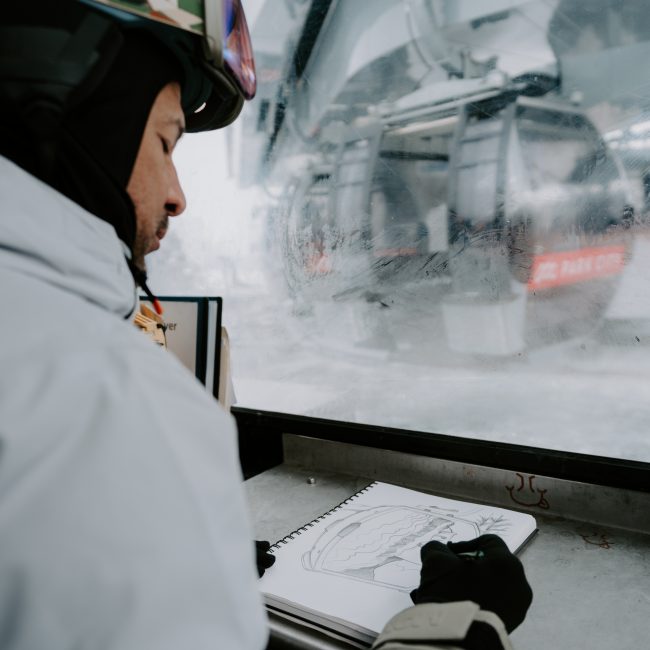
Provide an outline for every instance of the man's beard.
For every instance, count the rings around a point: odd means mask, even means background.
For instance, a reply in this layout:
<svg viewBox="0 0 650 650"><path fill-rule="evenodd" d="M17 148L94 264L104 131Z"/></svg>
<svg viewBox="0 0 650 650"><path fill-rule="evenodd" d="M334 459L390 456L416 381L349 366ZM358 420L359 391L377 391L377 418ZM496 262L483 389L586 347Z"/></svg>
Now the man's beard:
<svg viewBox="0 0 650 650"><path fill-rule="evenodd" d="M169 218L166 214L160 220L152 237L147 236L146 234L137 229L132 251L132 262L136 268L146 273L146 266L145 257L149 252L153 252L151 248L153 242L163 238L168 228Z"/></svg>
<svg viewBox="0 0 650 650"><path fill-rule="evenodd" d="M146 273L146 264L145 259L147 243L141 235L136 234L132 252L132 262L135 267Z"/></svg>

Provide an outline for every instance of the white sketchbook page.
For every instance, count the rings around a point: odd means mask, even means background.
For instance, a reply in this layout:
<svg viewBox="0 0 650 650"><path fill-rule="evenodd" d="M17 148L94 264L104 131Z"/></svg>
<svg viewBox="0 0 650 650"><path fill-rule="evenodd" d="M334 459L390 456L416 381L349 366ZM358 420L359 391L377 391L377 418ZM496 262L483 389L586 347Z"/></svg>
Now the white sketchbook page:
<svg viewBox="0 0 650 650"><path fill-rule="evenodd" d="M443 542L471 539L486 533L498 534L514 552L535 530L536 525L533 516L508 510L446 499L383 483L375 483L365 492L274 550L276 561L259 582L262 593L280 597L332 617L343 619L378 633L394 614L412 605L409 594L419 583L420 547L434 538Z"/></svg>

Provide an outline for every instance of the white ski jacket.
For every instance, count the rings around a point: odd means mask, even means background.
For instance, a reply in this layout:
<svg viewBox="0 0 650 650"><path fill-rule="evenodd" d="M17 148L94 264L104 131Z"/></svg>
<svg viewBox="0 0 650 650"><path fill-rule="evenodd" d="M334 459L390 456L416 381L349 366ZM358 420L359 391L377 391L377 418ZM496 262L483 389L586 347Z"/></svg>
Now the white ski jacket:
<svg viewBox="0 0 650 650"><path fill-rule="evenodd" d="M136 330L129 318L135 307L135 287L124 258L124 248L111 227L0 156L0 488L0 647L4 650L110 650L168 650L263 649L267 641L265 619L256 583L252 536L246 513L233 421L179 362Z"/></svg>

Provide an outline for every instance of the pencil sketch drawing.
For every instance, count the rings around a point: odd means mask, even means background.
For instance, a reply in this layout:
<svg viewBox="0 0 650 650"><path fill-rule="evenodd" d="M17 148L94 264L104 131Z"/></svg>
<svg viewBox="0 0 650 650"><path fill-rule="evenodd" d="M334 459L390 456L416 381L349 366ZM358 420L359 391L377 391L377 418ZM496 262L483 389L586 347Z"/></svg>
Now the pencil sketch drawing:
<svg viewBox="0 0 650 650"><path fill-rule="evenodd" d="M470 539L486 533L500 534L506 532L512 523L502 515L486 516L477 509L460 517L456 511L438 508L434 506L395 506L360 507L354 510L342 509L336 513L339 517L333 520L316 540L311 549L302 555L302 563L305 569L326 573L379 585L408 592L419 584L420 559L420 548L429 541L436 540L444 542Z"/></svg>

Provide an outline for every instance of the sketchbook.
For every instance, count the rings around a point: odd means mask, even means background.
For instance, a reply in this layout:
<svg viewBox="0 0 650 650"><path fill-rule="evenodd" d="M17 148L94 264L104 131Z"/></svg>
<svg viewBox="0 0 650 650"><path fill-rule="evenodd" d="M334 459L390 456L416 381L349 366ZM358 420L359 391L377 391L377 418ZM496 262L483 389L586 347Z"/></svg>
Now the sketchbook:
<svg viewBox="0 0 650 650"><path fill-rule="evenodd" d="M420 548L430 540L443 542L468 540L488 533L500 535L512 552L517 552L536 533L536 521L531 515L504 509L444 498L381 482L374 482L329 511L279 541L270 548L277 560L259 582L268 611L288 614L318 627L370 645L392 616L412 605L409 592L418 586L420 575Z"/></svg>

